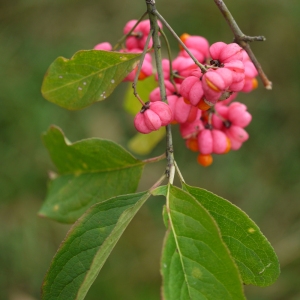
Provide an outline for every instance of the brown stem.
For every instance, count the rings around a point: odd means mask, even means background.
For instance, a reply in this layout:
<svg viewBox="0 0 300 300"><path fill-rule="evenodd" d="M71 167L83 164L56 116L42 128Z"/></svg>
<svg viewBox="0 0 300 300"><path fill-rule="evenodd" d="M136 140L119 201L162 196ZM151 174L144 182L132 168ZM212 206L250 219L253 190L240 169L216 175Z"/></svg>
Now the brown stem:
<svg viewBox="0 0 300 300"><path fill-rule="evenodd" d="M159 87L160 89L160 93L162 101L166 102L167 100L166 90L164 82L163 72L162 65L161 48L161 44L159 36L159 31L158 18L156 12L155 0L145 0L147 7L147 9L149 16L151 28L153 31L153 46L154 50L156 67L157 71ZM166 138L167 145L166 154L167 160L168 162L166 170L166 174L169 180L169 183L173 184L174 177L175 173L174 156L173 151L173 144L172 137L171 126L170 124L166 126L166 133L167 131Z"/></svg>
<svg viewBox="0 0 300 300"><path fill-rule="evenodd" d="M251 36L246 36L241 30L225 4L222 0L214 0L214 1L223 15L225 19L229 25L233 33L235 38L235 42L241 46L248 54L250 58L255 66L264 85L266 89L271 90L272 88L272 83L267 77L262 68L260 64L256 58L250 47L249 42L256 41L265 41L265 37L261 36L249 37Z"/></svg>
<svg viewBox="0 0 300 300"><path fill-rule="evenodd" d="M155 189L161 185L161 184L165 179L167 177L165 173L164 175L162 175L160 179L149 189L149 192L152 193Z"/></svg>
<svg viewBox="0 0 300 300"><path fill-rule="evenodd" d="M159 156L143 160L143 161L145 164L148 163L154 163L162 160L166 158L166 154L165 153Z"/></svg>

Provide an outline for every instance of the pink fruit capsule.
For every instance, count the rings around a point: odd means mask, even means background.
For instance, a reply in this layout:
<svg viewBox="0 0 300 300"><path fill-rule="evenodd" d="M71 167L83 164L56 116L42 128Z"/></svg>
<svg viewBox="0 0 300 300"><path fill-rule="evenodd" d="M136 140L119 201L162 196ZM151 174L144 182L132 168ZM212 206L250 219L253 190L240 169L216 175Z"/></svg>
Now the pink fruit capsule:
<svg viewBox="0 0 300 300"><path fill-rule="evenodd" d="M172 119L172 112L170 108L166 103L160 102L147 102L140 112L135 116L134 123L135 128L140 132L145 134L159 129L162 126L164 126L170 123Z"/></svg>
<svg viewBox="0 0 300 300"><path fill-rule="evenodd" d="M204 37L200 36L193 36L186 34L184 34L180 37L183 42L189 49L196 58L198 61L203 62L205 59L209 54L209 44L207 40ZM181 50L179 56L189 57L188 53L180 46Z"/></svg>
<svg viewBox="0 0 300 300"><path fill-rule="evenodd" d="M145 122L144 114L140 112L135 116L134 123L134 125L137 131L144 134L150 133L152 130L148 128L148 127Z"/></svg>
<svg viewBox="0 0 300 300"><path fill-rule="evenodd" d="M185 102L183 97L179 97L176 95L171 95L167 97L168 101L169 104L173 114L173 121L177 122L178 123L192 122L198 118L200 118L201 113L198 108L191 105Z"/></svg>
<svg viewBox="0 0 300 300"><path fill-rule="evenodd" d="M228 119L232 124L233 125L244 128L244 127L248 126L252 119L252 118L251 114L247 111L245 110L247 109L246 106L238 102L235 102L230 105L228 109Z"/></svg>
<svg viewBox="0 0 300 300"><path fill-rule="evenodd" d="M214 71L221 76L223 80L225 85L225 89L226 89L231 85L233 80L232 71L226 68L219 68Z"/></svg>
<svg viewBox="0 0 300 300"><path fill-rule="evenodd" d="M221 154L225 153L228 145L227 141L227 137L226 134L219 130L215 129L214 128L211 132L213 141L213 152L217 154Z"/></svg>
<svg viewBox="0 0 300 300"><path fill-rule="evenodd" d="M213 140L211 130L207 129L205 129L201 131L200 132L198 135L198 144L199 152L202 154L211 154L213 151Z"/></svg>
<svg viewBox="0 0 300 300"><path fill-rule="evenodd" d="M224 68L226 68L232 71L232 83L239 82L245 78L245 70L243 62L239 60L235 60L225 63L224 64Z"/></svg>
<svg viewBox="0 0 300 300"><path fill-rule="evenodd" d="M229 138L243 143L244 142L247 140L248 140L249 136L247 132L242 128L238 126L234 125L232 125L227 131L228 135L229 133Z"/></svg>
<svg viewBox="0 0 300 300"><path fill-rule="evenodd" d="M210 102L214 104L215 104L220 97L226 86L225 85L223 78L217 73L213 71L209 71L203 75L202 80L202 84L205 98Z"/></svg>
<svg viewBox="0 0 300 300"><path fill-rule="evenodd" d="M187 139L196 136L200 131L204 129L204 127L203 123L200 119L197 119L192 122L188 122L180 124L180 130L181 136L185 139Z"/></svg>
<svg viewBox="0 0 300 300"><path fill-rule="evenodd" d="M212 59L217 60L218 60L221 52L227 45L226 43L222 42L217 42L213 44L210 47L209 51L212 58Z"/></svg>
<svg viewBox="0 0 300 300"><path fill-rule="evenodd" d="M112 50L112 46L111 44L107 42L102 42L104 43L100 43L96 45L93 49L95 50L99 50L110 51Z"/></svg>
<svg viewBox="0 0 300 300"><path fill-rule="evenodd" d="M188 76L182 83L180 88L180 92L183 97L189 101L192 105L196 106L198 105L200 100L202 99L204 94L202 84L199 77L193 76Z"/></svg>
<svg viewBox="0 0 300 300"><path fill-rule="evenodd" d="M129 32L134 26L137 22L138 20L133 19L133 20L128 21L125 25L123 31L124 34L130 33ZM137 30L138 24L137 27L136 26L135 31Z"/></svg>
<svg viewBox="0 0 300 300"><path fill-rule="evenodd" d="M224 63L229 62L233 60L243 60L243 52L242 54L243 49L237 44L236 43L232 43L227 45L220 51L219 58L220 62Z"/></svg>
<svg viewBox="0 0 300 300"><path fill-rule="evenodd" d="M169 124L171 122L172 118L172 112L168 104L165 103L161 101L158 101L151 103L150 109L159 116L161 122L161 126L165 126Z"/></svg>
<svg viewBox="0 0 300 300"><path fill-rule="evenodd" d="M144 117L146 126L152 131L158 130L162 125L161 121L159 117L155 112L150 109L147 109L144 113Z"/></svg>

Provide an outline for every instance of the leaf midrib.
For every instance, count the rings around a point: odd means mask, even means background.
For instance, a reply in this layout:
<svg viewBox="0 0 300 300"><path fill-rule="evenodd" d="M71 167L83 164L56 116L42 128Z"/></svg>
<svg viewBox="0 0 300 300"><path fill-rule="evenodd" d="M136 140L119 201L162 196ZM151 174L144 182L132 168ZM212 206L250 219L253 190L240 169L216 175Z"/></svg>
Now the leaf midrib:
<svg viewBox="0 0 300 300"><path fill-rule="evenodd" d="M183 260L183 256L181 252L177 238L177 237L175 234L175 229L174 227L170 209L170 185L168 185L167 197L167 211L169 218L170 224L174 238L180 259L181 265L183 270L185 282L187 286L190 300L192 300L191 296L190 287L188 283L188 281L184 265Z"/></svg>

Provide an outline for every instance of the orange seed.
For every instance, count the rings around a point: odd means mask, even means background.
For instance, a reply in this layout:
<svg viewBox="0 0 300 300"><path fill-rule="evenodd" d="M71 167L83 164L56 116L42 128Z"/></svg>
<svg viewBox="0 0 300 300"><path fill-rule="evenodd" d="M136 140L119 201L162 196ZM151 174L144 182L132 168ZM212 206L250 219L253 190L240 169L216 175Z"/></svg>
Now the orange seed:
<svg viewBox="0 0 300 300"><path fill-rule="evenodd" d="M205 167L206 167L212 164L213 160L212 156L209 154L205 155L201 154L199 154L197 158L197 162L201 165Z"/></svg>
<svg viewBox="0 0 300 300"><path fill-rule="evenodd" d="M199 151L198 148L198 143L197 138L190 138L186 140L186 144L187 148L194 152L198 152Z"/></svg>

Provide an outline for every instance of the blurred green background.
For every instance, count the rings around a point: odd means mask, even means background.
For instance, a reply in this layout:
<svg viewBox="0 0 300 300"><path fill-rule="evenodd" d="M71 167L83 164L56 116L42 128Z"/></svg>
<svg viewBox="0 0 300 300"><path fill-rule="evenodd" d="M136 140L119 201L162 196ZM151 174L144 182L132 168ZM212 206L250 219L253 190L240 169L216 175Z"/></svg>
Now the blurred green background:
<svg viewBox="0 0 300 300"><path fill-rule="evenodd" d="M103 41L114 43L121 37L124 24L130 19L138 19L145 10L145 1L63 0L59 1L41 0L0 0L0 131L0 300L27 300L40 299L40 287L45 273L55 252L69 227L36 216L45 196L48 171L54 169L39 136L52 124L60 126L71 141L92 137L110 138L126 147L127 142L135 133L132 122L133 117L122 111L123 96L127 86L123 83L108 100L78 112L69 112L48 102L41 97L40 88L43 76L51 62L58 56L71 57L77 50L90 49L96 44ZM249 35L266 35L267 42L252 44L252 48L267 74L273 82L273 91L266 91L261 85L252 93L239 95L238 100L247 104L254 118L247 130L251 137L239 151L216 157L213 165L205 170L196 163L196 155L188 151L174 127L176 158L186 180L190 184L205 188L232 201L243 209L256 221L275 248L282 266L282 274L273 286L265 288L245 287L247 298L253 300L300 300L300 154L299 130L300 126L300 87L299 83L300 73L300 2L295 0L284 1L274 0L226 0L227 4L242 30ZM162 198L151 198L135 218L113 252L90 291L86 299L117 300L160 300L160 288L159 259L165 230L161 218ZM228 43L232 41L232 34L213 1L179 0L156 0L158 9L179 35L185 32L205 36L211 43L221 40ZM164 162L147 166L140 187L141 191L152 185L164 170ZM158 155L164 152L164 143L160 143L151 155ZM176 56L178 44L169 36Z"/></svg>

